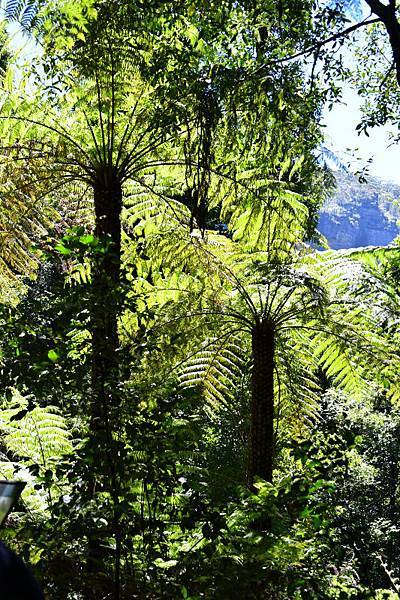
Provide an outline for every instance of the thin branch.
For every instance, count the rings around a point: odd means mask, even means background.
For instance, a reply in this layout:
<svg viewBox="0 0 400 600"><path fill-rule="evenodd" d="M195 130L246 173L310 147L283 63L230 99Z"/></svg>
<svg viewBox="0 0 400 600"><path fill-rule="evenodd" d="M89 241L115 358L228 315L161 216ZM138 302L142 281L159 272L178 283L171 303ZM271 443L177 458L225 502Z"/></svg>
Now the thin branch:
<svg viewBox="0 0 400 600"><path fill-rule="evenodd" d="M281 64L309 55L317 50L319 50L325 45L347 36L348 35L362 27L382 21L380 17L371 19L367 18L367 19L357 23L325 39L318 42L299 52L289 56L279 59L272 60L259 66L258 68L253 71L253 75L261 70L269 68L273 64Z"/></svg>

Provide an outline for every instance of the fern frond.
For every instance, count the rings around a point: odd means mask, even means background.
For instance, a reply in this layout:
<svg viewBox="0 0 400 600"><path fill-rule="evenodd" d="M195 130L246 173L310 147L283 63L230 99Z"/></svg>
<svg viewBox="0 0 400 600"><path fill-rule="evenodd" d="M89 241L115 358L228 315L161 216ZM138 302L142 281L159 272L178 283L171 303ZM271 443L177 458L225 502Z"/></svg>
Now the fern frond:
<svg viewBox="0 0 400 600"><path fill-rule="evenodd" d="M72 448L71 436L67 421L54 406L41 407L36 406L32 409L28 409L29 401L15 389L10 405L0 411L0 428L6 448L17 458L22 456L25 464L38 464L45 470L62 456L71 452Z"/></svg>
<svg viewBox="0 0 400 600"><path fill-rule="evenodd" d="M224 406L234 411L232 404L234 396L235 384L242 376L245 362L245 355L243 351L242 336L234 331L228 330L218 336L207 339L202 343L197 352L180 367L178 375L182 388L198 387L204 395L209 415L214 415L218 412L219 406Z"/></svg>
<svg viewBox="0 0 400 600"><path fill-rule="evenodd" d="M300 332L290 332L289 335L281 336L278 341L276 356L276 390L275 394L276 400L276 417L278 437L289 434L304 437L309 427L313 425L319 416L319 401L320 388L316 375L317 367L311 351L307 337Z"/></svg>
<svg viewBox="0 0 400 600"><path fill-rule="evenodd" d="M360 370L356 368L355 357L351 355L349 345L336 335L322 334L318 334L313 338L314 350L314 354L320 366L335 385L342 388L346 392L356 394L362 392L365 387L365 382L360 374Z"/></svg>
<svg viewBox="0 0 400 600"><path fill-rule="evenodd" d="M28 29L31 25L34 19L37 14L39 3L35 0L5 0L4 7L5 13L7 20L12 21L16 21L20 23L24 28Z"/></svg>

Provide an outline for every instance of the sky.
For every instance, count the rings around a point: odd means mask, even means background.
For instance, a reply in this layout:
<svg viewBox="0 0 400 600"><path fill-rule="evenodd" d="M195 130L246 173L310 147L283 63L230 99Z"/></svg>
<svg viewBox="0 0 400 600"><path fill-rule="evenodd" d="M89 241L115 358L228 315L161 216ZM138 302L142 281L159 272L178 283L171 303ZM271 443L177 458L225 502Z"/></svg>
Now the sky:
<svg viewBox="0 0 400 600"><path fill-rule="evenodd" d="M344 92L341 104L337 104L330 112L325 112L324 119L326 146L335 153L344 164L352 163L350 169L355 171L360 170L367 164L368 159L373 158L369 168L369 174L400 184L400 144L389 146L389 139L390 128L381 126L369 130L369 138L363 133L359 135L355 128L361 119L360 106L360 97L348 86Z"/></svg>
<svg viewBox="0 0 400 600"><path fill-rule="evenodd" d="M325 142L327 147L335 153L344 164L351 163L350 170L355 171L360 170L366 165L368 160L372 159L369 168L369 174L390 181L400 184L400 144L391 145L389 140L390 128L381 126L368 130L369 138L363 133L359 135L355 128L361 120L360 104L362 101L354 90L348 84L344 89L342 102L334 107L330 112L325 111L324 121L325 129ZM352 23L354 19L366 18L370 16L370 12L365 2L360 5L360 14L348 15ZM344 56L351 64L353 60L352 54L345 51Z"/></svg>

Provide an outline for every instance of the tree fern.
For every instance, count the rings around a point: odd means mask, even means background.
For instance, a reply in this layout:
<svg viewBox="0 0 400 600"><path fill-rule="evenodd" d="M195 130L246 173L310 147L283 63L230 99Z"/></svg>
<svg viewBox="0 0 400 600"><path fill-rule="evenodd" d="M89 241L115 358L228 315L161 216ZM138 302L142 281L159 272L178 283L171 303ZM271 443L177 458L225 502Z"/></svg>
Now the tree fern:
<svg viewBox="0 0 400 600"><path fill-rule="evenodd" d="M175 297L166 316L166 305L161 303L166 325L171 322L177 333L179 319L194 326L199 343L185 358L180 351L178 371L182 387L195 387L203 393L206 413L215 420L219 410L235 411L234 390L248 366L251 354L250 337L262 322L275 331L275 370L274 385L276 433L292 431L295 436L307 436L307 429L319 415L319 393L318 374L322 371L330 383L350 393L359 395L364 392L373 373L377 374L394 356L383 334L379 332L379 324L389 298L384 287L354 258L330 253L312 253L299 249L286 256L285 261L272 261L269 251L249 252L239 244L228 240L214 247L209 245L207 233L204 239L194 240L199 259L192 262L191 240L181 241L186 255L179 256L175 267L209 271L212 293L201 293L196 301L196 292L179 300L180 292L174 283ZM170 276L166 270L160 278L154 280L155 290L161 281L167 289ZM377 306L371 306L370 299L379 288ZM187 311L187 300L191 297L191 310ZM162 243L169 243L167 236Z"/></svg>

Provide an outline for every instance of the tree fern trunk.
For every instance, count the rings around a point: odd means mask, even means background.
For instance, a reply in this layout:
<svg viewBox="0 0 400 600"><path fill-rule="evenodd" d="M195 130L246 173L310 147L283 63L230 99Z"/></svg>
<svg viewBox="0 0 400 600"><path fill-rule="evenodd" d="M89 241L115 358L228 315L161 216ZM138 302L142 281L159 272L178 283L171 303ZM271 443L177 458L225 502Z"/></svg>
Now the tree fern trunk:
<svg viewBox="0 0 400 600"><path fill-rule="evenodd" d="M94 498L96 491L107 491L113 500L114 510L113 521L111 525L116 542L116 548L114 564L114 585L113 596L114 600L119 600L120 538L120 531L118 515L118 476L113 431L116 427L116 419L120 402L118 394L119 370L118 351L119 347L118 326L118 303L121 263L121 225L122 191L121 182L111 172L100 172L94 185L95 235L101 243L101 251L94 256L92 264L91 317L92 357L91 383L92 393L90 417L90 453L93 466L89 481L89 497ZM97 531L89 531L88 579L95 578L99 571L104 572L104 561L107 559L101 533ZM108 587L107 581L99 582L87 594L87 598L98 598Z"/></svg>
<svg viewBox="0 0 400 600"><path fill-rule="evenodd" d="M248 476L249 486L253 486L254 480L257 476L267 481L272 482L274 451L274 430L273 426L274 410L274 369L275 335L273 328L267 322L261 322L254 327L252 333L252 350L253 366L251 388L251 422Z"/></svg>
<svg viewBox="0 0 400 600"><path fill-rule="evenodd" d="M95 227L95 235L104 245L104 253L99 253L93 262L91 315L92 351L92 381L93 403L92 418L95 429L104 427L106 416L105 409L115 404L115 388L112 384L112 380L117 376L118 364L117 352L119 345L117 321L118 309L118 285L120 281L121 249L121 225L120 218L122 203L122 192L121 183L113 176L107 178L104 173L96 182L94 189L94 202L96 222Z"/></svg>

